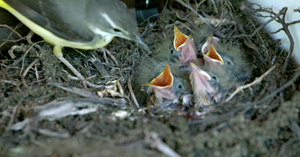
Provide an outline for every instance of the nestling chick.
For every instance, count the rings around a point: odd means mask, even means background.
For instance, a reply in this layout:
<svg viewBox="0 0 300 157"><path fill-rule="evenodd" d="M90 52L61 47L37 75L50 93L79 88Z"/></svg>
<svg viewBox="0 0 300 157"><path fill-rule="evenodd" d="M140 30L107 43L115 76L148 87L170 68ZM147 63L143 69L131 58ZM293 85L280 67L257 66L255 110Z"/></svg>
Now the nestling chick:
<svg viewBox="0 0 300 157"><path fill-rule="evenodd" d="M222 95L220 95L221 86L219 82L217 80L215 76L213 77L205 71L201 69L195 64L192 61L190 64L190 76L191 84L193 89L195 104L196 107L209 105L215 103L219 103L217 102L221 101Z"/></svg>
<svg viewBox="0 0 300 157"><path fill-rule="evenodd" d="M232 88L241 84L244 84L250 76L251 72L251 67L247 62L242 55L243 55L243 52L237 47L233 46L229 44L224 44L220 45L219 43L219 39L215 37L211 36L209 36L207 40L204 44L199 43L197 44L198 46L202 45L201 48L201 53L203 54L204 64L203 69L207 70L212 71L218 75L221 78L220 81L221 84L224 89L228 89ZM224 53L218 51L217 49L222 50Z"/></svg>
<svg viewBox="0 0 300 157"><path fill-rule="evenodd" d="M152 82L145 84L149 87L147 92L149 93L154 92L156 98L159 100L175 101L181 93L182 91L184 81L180 78L174 78L171 72L168 62L166 62L164 71L158 76L151 81Z"/></svg>
<svg viewBox="0 0 300 157"><path fill-rule="evenodd" d="M145 100L149 98L150 94L148 93L154 93L156 99L162 106L166 106L171 103L176 101L182 95L187 93L191 93L191 88L190 84L187 79L188 79L188 75L184 71L180 71L178 68L177 63L160 62L154 57L145 57L141 63L143 63L137 67L135 71L135 76L133 84L134 88L134 92L139 103L143 104Z"/></svg>
<svg viewBox="0 0 300 157"><path fill-rule="evenodd" d="M181 67L183 70L181 71L187 71L189 74L189 80L190 80L194 95L195 105L197 107L201 106L208 105L221 101L223 95L219 94L219 93L221 89L221 84L217 81L217 77L214 73L210 72L209 73L199 68L198 66L203 66L203 62L202 58L197 58L197 51L192 37L188 37L182 33L176 28L178 27L174 27L175 36L174 39L174 48L178 50L180 54L179 57L179 63ZM184 68L188 65L190 65L190 68ZM181 45L177 44L177 46L176 43L180 43ZM221 57L218 58L222 59ZM212 41L214 40L209 40ZM175 41L180 41L178 42Z"/></svg>
<svg viewBox="0 0 300 157"><path fill-rule="evenodd" d="M190 62L192 62L198 65L201 63L202 65L202 59L200 62L198 57L197 59L197 53L196 46L195 48L193 37L192 39L191 37L187 39L185 43L181 45L178 49L180 53L179 60L179 64L182 66L186 66L190 64Z"/></svg>

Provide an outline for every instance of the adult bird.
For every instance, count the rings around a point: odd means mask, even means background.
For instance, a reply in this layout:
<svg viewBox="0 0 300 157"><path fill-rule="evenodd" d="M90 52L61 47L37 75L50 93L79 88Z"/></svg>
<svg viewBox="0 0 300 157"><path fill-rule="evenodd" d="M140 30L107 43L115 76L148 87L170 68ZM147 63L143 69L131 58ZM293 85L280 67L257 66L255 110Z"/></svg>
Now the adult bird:
<svg viewBox="0 0 300 157"><path fill-rule="evenodd" d="M10 12L35 33L42 37L47 42L54 45L53 51L54 55L66 65L79 79L83 81L84 86L86 87L86 81L82 75L63 57L62 48L65 47L69 47L81 49L95 49L104 47L111 42L114 37L119 37L134 41L142 45L146 50L150 50L148 48L140 38L138 34L138 29L136 20L132 13L128 9L123 2L116 0L0 0L0 6Z"/></svg>

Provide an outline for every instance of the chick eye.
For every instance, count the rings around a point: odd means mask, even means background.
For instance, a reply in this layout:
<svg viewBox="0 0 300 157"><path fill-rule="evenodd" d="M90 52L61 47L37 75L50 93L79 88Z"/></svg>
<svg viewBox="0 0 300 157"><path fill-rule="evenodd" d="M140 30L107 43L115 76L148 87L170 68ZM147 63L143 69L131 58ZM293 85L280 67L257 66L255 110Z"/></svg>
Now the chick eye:
<svg viewBox="0 0 300 157"><path fill-rule="evenodd" d="M215 80L216 80L216 77L214 76L210 77Z"/></svg>
<svg viewBox="0 0 300 157"><path fill-rule="evenodd" d="M180 84L177 86L180 90L182 87L182 85Z"/></svg>
<svg viewBox="0 0 300 157"><path fill-rule="evenodd" d="M171 54L175 53L174 52L173 48L172 50L171 48Z"/></svg>
<svg viewBox="0 0 300 157"><path fill-rule="evenodd" d="M227 62L226 60L226 64L229 65L232 63L228 61Z"/></svg>

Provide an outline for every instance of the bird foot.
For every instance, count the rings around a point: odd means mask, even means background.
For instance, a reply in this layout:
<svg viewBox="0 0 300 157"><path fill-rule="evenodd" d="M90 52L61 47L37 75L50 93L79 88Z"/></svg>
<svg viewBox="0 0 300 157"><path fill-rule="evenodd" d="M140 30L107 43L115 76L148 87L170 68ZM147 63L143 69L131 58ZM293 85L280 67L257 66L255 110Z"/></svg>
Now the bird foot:
<svg viewBox="0 0 300 157"><path fill-rule="evenodd" d="M72 76L71 74L64 70L64 73L65 71L68 75L68 78L72 80L79 80L83 82L83 85L86 90L87 88L87 86L94 88L103 88L104 86L105 85L100 85L94 84L86 80L90 79L88 77L87 79L82 76L82 78L80 78L77 76Z"/></svg>
<svg viewBox="0 0 300 157"><path fill-rule="evenodd" d="M103 54L104 60L105 58L106 63L109 63L107 56L108 54L110 56L113 61L114 61L116 65L119 65L115 57L110 51L105 48L100 48L99 51L100 52L104 53Z"/></svg>

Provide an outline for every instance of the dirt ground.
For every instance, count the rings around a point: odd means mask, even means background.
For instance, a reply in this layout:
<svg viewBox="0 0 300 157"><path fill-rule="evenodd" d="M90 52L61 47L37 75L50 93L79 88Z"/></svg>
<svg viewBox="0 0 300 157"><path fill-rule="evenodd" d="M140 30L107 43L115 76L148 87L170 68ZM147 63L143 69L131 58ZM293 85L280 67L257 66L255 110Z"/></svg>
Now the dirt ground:
<svg viewBox="0 0 300 157"><path fill-rule="evenodd" d="M100 86L84 89L80 81L76 80L66 66L57 59L52 53L52 46L46 43L34 34L31 44L25 38L6 41L1 44L0 70L0 156L45 156L58 157L70 156L74 157L121 156L195 156L300 156L300 123L299 114L300 102L299 67L290 59L285 63L288 54L280 49L280 42L272 40L253 17L254 11L250 9L247 3L234 0L223 0L215 3L211 1L196 2L192 1L186 4L191 7L211 23L207 25L202 19L187 7L172 1L153 24L147 20L140 24L140 31L141 37L153 52L149 53L130 41L118 38L114 39L106 48L111 54L106 53L102 50L93 50L87 51L64 48L64 57L91 82ZM143 58L147 56L154 57L161 47L172 45L174 25L197 40L202 29L209 30L203 36L212 34L220 39L224 49L231 47L238 47L245 62L249 63L248 67L249 75L240 86L249 85L227 102L223 101L200 110L201 115L194 115L196 109L192 108L183 109L174 109L158 108L148 103L140 104L138 109L133 97L137 93L133 90L136 73L143 72L135 70L138 66L143 66ZM109 76L103 77L97 70L97 65L91 59L95 58L102 62ZM269 70L267 75L262 75Z"/></svg>

